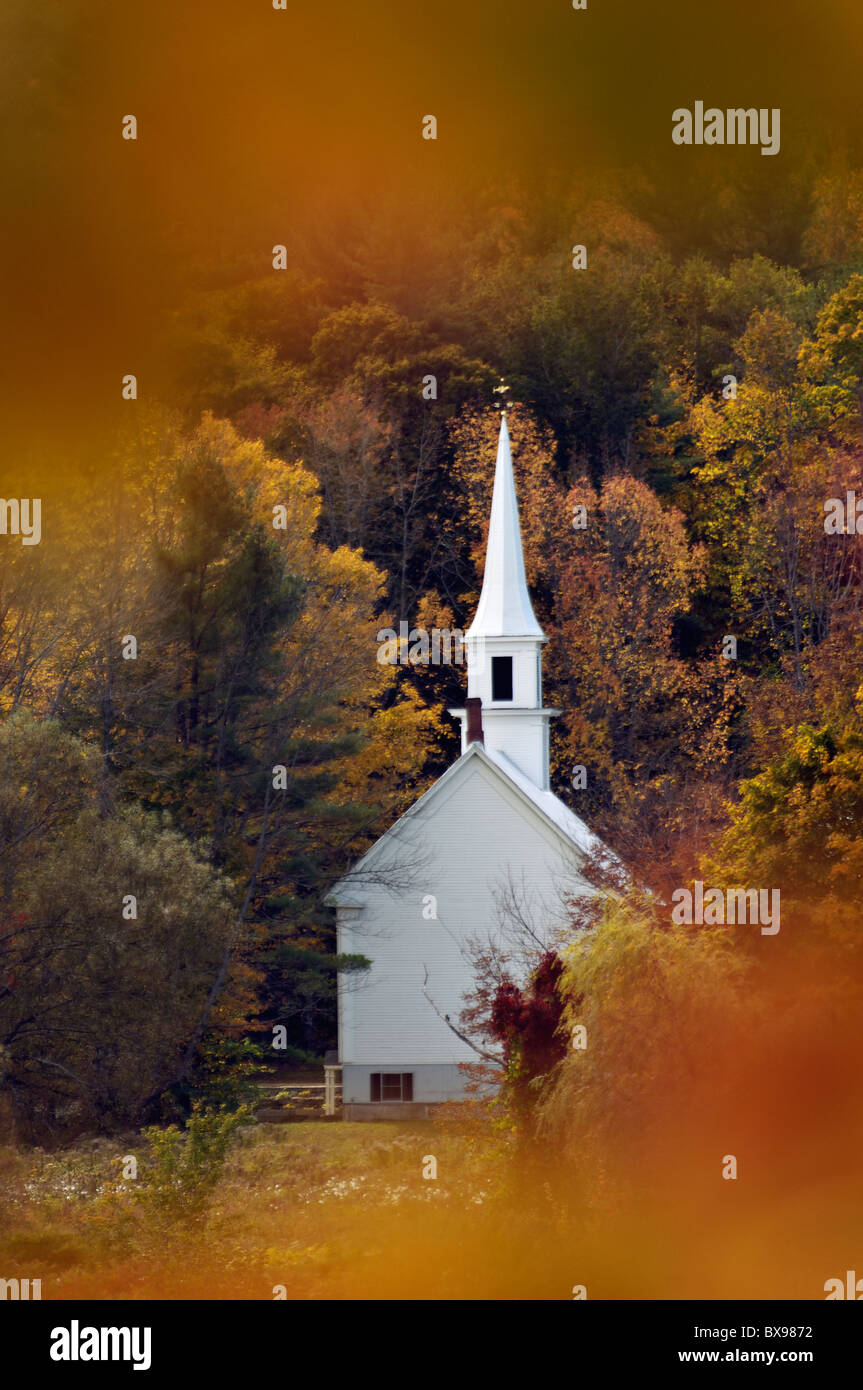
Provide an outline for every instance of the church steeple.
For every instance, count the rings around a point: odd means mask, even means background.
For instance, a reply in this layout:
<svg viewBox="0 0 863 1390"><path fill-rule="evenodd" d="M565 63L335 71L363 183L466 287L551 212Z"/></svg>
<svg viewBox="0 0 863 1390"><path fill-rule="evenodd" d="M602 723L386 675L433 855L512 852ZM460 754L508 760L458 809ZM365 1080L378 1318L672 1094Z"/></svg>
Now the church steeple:
<svg viewBox="0 0 863 1390"><path fill-rule="evenodd" d="M560 712L542 708L541 650L546 638L537 621L527 587L508 429L505 414L501 420L483 585L475 619L465 635L468 666L468 698L480 698L484 744L488 753L502 753L543 791L549 788L549 719ZM465 710L451 710L462 721L462 752L467 749L467 720Z"/></svg>
<svg viewBox="0 0 863 1390"><path fill-rule="evenodd" d="M505 413L501 419L486 557L482 589L477 611L466 637L526 636L545 641L544 635L536 619L527 587L509 436Z"/></svg>

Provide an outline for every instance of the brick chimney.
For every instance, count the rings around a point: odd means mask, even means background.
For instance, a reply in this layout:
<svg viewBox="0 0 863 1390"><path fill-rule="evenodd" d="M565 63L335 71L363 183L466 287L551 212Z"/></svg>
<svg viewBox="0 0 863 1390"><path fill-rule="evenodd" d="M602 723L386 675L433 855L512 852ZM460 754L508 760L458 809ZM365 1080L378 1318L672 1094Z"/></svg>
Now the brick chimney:
<svg viewBox="0 0 863 1390"><path fill-rule="evenodd" d="M480 697L468 697L465 703L467 714L467 728L466 741L467 745L477 742L484 745L484 739L482 721L482 702Z"/></svg>

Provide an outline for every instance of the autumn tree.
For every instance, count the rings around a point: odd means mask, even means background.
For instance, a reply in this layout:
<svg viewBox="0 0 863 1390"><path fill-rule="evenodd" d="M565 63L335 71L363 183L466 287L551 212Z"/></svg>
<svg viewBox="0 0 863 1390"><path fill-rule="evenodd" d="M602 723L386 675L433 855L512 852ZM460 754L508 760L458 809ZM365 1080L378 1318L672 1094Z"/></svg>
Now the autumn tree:
<svg viewBox="0 0 863 1390"><path fill-rule="evenodd" d="M0 908L0 1052L4 1086L22 1123L35 1131L73 1116L105 1129L140 1120L149 1102L171 1082L180 1055L198 1018L236 913L229 885L181 835L133 806L106 806L102 760L52 721L38 721L21 711L0 725L0 865L3 869Z"/></svg>
<svg viewBox="0 0 863 1390"><path fill-rule="evenodd" d="M504 1067L504 1085L514 1118L528 1135L532 1130L532 1123L542 1087L566 1053L566 1039L562 1030L563 1002L558 992L563 966L556 954L552 950L542 956L524 989L508 979L500 983L493 1000L490 1015L490 1032L503 1049Z"/></svg>
<svg viewBox="0 0 863 1390"><path fill-rule="evenodd" d="M740 783L739 798L730 810L730 821L711 858L711 866L724 882L768 884L779 888L787 911L795 904L814 911L822 924L830 924L830 907L845 906L856 923L863 854L863 688L859 688L854 717L842 726L802 724L787 731L781 752L760 773Z"/></svg>
<svg viewBox="0 0 863 1390"><path fill-rule="evenodd" d="M346 545L333 550L318 539L320 507L318 480L298 463L286 463L210 416L189 434L164 412L144 415L138 435L118 450L112 487L82 486L75 510L65 507L63 604L10 584L5 629L11 642L29 641L39 660L38 675L25 686L30 703L100 750L107 774L118 779L123 795L171 816L175 825L241 886L233 928L177 1072L188 1073L208 1027L236 1029L260 1009L273 1022L284 1013L294 1045L313 1054L331 1043L336 968L332 911L323 905L328 886L422 784L422 767L439 734L439 722L415 691L401 690L400 672L377 661L377 634L385 577ZM311 953L302 972L292 968L302 950ZM291 999L292 975L300 992Z"/></svg>
<svg viewBox="0 0 863 1390"><path fill-rule="evenodd" d="M553 771L570 799L573 769L585 769L571 803L651 882L667 873L673 880L713 823L719 807L714 786L723 782L729 735L737 700L732 669L718 650L700 661L683 660L677 647L677 626L689 611L705 568L704 550L690 546L679 511L664 507L644 483L623 476L608 479L598 494L585 482L571 490L566 504L572 516L585 524L573 531L555 603L555 628L548 659L552 698L563 710L556 733Z"/></svg>

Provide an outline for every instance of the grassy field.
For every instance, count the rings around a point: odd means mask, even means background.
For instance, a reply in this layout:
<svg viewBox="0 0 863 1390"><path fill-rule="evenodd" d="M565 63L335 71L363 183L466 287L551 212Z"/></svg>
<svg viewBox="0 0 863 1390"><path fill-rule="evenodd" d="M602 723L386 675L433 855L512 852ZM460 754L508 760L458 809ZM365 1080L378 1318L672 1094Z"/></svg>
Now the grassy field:
<svg viewBox="0 0 863 1390"><path fill-rule="evenodd" d="M138 1134L118 1140L94 1139L60 1152L0 1150L0 1207L3 1277L43 1278L43 1298L274 1298L281 1285L288 1299L373 1297L467 1297L464 1266L457 1256L469 1228L482 1246L502 1197L501 1177L467 1140L446 1134L428 1123L306 1123L255 1125L237 1135L206 1214L188 1222L167 1221L130 1201L133 1184L119 1177L128 1155L138 1156L140 1174L146 1174L147 1147ZM437 1177L425 1178L430 1158L435 1160Z"/></svg>
<svg viewBox="0 0 863 1390"><path fill-rule="evenodd" d="M663 1199L628 1203L606 1188L600 1172L587 1200L575 1197L567 1159L555 1157L549 1180L517 1163L506 1136L481 1136L434 1121L409 1126L384 1123L324 1123L254 1124L235 1135L218 1180L200 1212L164 1211L148 1199L153 1157L142 1135L89 1140L53 1153L0 1147L0 1278L42 1279L42 1299L492 1299L571 1300L575 1286L586 1285L590 1298L823 1298L824 1279L851 1267L859 1208L857 1168L828 1183L815 1167L787 1192L751 1183L752 1192L718 1180L698 1195L670 1181ZM132 1154L140 1159L137 1180L121 1176ZM423 1177L433 1156L438 1176Z"/></svg>

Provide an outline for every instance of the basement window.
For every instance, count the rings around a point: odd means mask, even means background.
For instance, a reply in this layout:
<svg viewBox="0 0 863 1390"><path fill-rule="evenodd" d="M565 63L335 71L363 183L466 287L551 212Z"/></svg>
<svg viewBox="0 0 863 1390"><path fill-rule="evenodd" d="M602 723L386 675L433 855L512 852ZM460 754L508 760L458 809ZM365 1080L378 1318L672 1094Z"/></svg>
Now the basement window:
<svg viewBox="0 0 863 1390"><path fill-rule="evenodd" d="M372 1073L370 1077L372 1102L410 1102L413 1098L413 1073Z"/></svg>
<svg viewBox="0 0 863 1390"><path fill-rule="evenodd" d="M492 657L492 701L511 701L513 697L513 657Z"/></svg>

